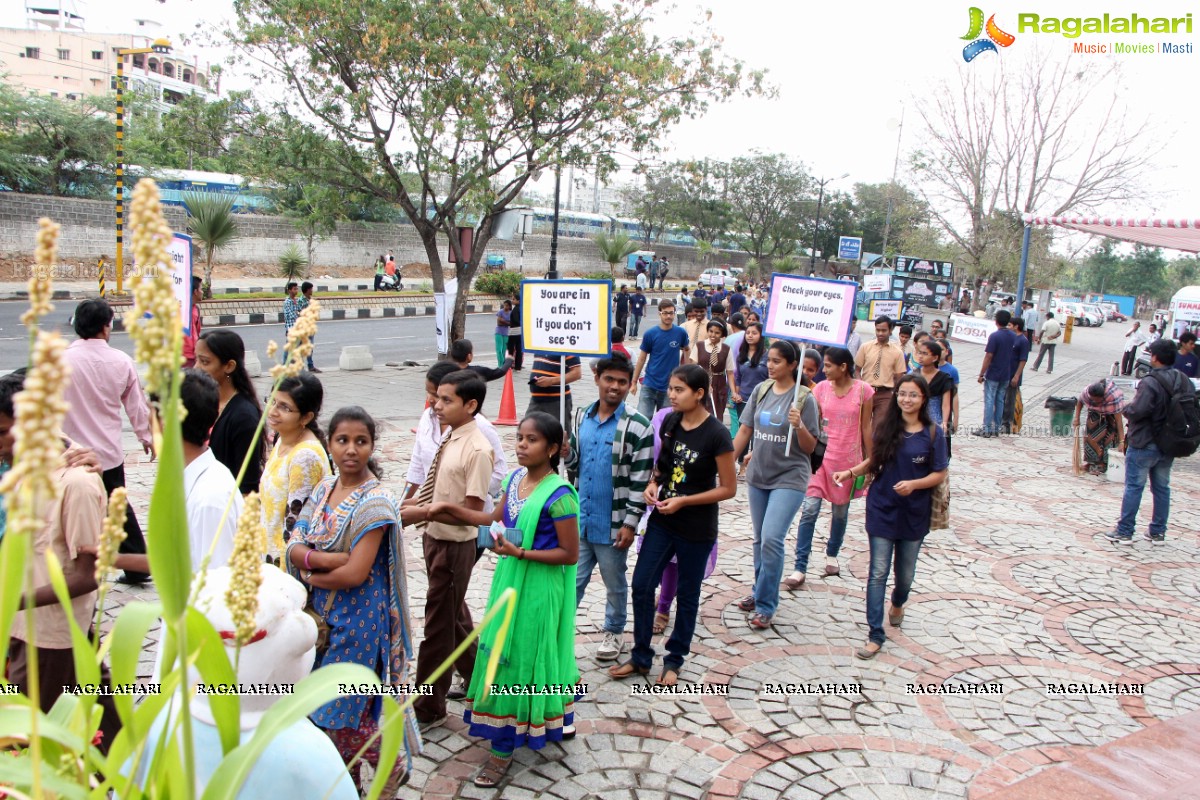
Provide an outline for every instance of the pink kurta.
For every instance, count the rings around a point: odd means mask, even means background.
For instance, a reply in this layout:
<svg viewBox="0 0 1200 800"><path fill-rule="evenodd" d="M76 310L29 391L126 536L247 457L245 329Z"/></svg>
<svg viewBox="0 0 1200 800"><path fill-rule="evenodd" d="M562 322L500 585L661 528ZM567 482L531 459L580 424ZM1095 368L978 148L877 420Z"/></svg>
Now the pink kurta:
<svg viewBox="0 0 1200 800"><path fill-rule="evenodd" d="M822 498L836 505L846 504L851 500L852 481L846 481L839 487L831 479L835 472L845 470L861 462L864 457L861 440L861 407L865 402L869 407L875 390L868 384L856 379L844 397L838 397L832 382L824 381L815 385L813 391L819 404L823 428L827 436L827 448L820 468L808 483L807 496Z"/></svg>

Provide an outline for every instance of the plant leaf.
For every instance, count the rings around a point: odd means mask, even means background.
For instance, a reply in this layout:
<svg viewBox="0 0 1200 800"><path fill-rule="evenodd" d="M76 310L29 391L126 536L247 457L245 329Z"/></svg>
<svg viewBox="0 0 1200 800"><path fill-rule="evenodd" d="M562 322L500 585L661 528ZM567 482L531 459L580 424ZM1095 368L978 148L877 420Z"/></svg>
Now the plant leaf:
<svg viewBox="0 0 1200 800"><path fill-rule="evenodd" d="M183 476L184 467L178 397L180 392L181 370L173 374L170 390L162 405L163 432L158 471L150 501L147 537L147 554L163 609L164 618L169 622L181 619L185 611L192 575Z"/></svg>
<svg viewBox="0 0 1200 800"><path fill-rule="evenodd" d="M161 604L135 601L128 603L122 608L106 641L110 649L112 679L115 686L137 682L137 669L149 629L161 615ZM132 727L131 734L137 735L139 729L134 719L134 697L125 695L114 696L114 702L121 718L123 727Z"/></svg>
<svg viewBox="0 0 1200 800"><path fill-rule="evenodd" d="M208 619L195 608L189 608L186 619L188 643L195 654L194 663L203 681L208 684L234 685L238 683L237 674L229 659L228 650ZM227 755L239 745L241 733L240 724L240 700L238 694L217 694L206 696L221 738L223 754Z"/></svg>

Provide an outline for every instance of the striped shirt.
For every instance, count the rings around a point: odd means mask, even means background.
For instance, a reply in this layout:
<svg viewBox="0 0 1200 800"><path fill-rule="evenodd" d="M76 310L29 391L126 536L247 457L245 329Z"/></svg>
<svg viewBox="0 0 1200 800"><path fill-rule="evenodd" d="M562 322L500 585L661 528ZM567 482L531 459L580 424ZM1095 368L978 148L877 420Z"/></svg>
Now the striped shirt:
<svg viewBox="0 0 1200 800"><path fill-rule="evenodd" d="M644 492L651 476L654 463L654 430L649 420L623 403L618 409L620 416L613 440L611 456L612 467L611 536L614 542L621 527L626 526L636 529L645 510ZM569 452L566 465L568 475L574 484L578 484L578 432L586 415L595 412L598 401L586 407L576 408L568 434Z"/></svg>
<svg viewBox="0 0 1200 800"><path fill-rule="evenodd" d="M529 384L530 384L530 398L560 398L560 364L561 356L555 356L537 355L532 362ZM565 369L568 373L573 369L581 366L581 362L578 356L567 356ZM538 386L536 382L538 378L547 377L554 377L555 383L551 386ZM565 388L565 394L568 398L572 395L569 384Z"/></svg>

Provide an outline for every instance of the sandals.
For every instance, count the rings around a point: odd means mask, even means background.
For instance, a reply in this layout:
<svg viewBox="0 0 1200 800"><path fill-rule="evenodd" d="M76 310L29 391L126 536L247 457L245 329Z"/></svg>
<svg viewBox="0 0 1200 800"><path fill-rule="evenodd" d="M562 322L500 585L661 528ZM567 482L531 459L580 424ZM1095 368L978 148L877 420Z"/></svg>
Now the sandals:
<svg viewBox="0 0 1200 800"><path fill-rule="evenodd" d="M651 669L637 666L630 660L610 667L608 671L609 676L618 680L627 678L635 675L642 676L647 676Z"/></svg>
<svg viewBox="0 0 1200 800"><path fill-rule="evenodd" d="M783 584L786 589L790 591L794 591L800 588L804 585L806 578L806 573L798 572L789 577L783 581Z"/></svg>
<svg viewBox="0 0 1200 800"><path fill-rule="evenodd" d="M753 595L749 595L739 600L736 605L740 610L749 612L754 610L756 607L756 602Z"/></svg>
<svg viewBox="0 0 1200 800"><path fill-rule="evenodd" d="M749 621L750 627L759 630L766 630L771 628L772 622L772 618L764 614L758 613L752 616Z"/></svg>
<svg viewBox="0 0 1200 800"><path fill-rule="evenodd" d="M863 647L859 648L855 651L855 655L858 659L865 660L873 659L882 649L882 645L873 642L869 642Z"/></svg>
<svg viewBox="0 0 1200 800"><path fill-rule="evenodd" d="M512 764L512 757L504 759L492 755L479 770L473 781L475 786L483 788L492 788L497 786L504 777Z"/></svg>
<svg viewBox="0 0 1200 800"><path fill-rule="evenodd" d="M676 686L679 676L679 669L669 667L665 667L657 680L656 685L663 686Z"/></svg>
<svg viewBox="0 0 1200 800"><path fill-rule="evenodd" d="M902 607L891 606L888 613L888 620L890 625L894 627L900 627L904 617L904 608Z"/></svg>
<svg viewBox="0 0 1200 800"><path fill-rule="evenodd" d="M660 613L655 614L652 630L655 635L662 634L670 622L670 615L667 613Z"/></svg>

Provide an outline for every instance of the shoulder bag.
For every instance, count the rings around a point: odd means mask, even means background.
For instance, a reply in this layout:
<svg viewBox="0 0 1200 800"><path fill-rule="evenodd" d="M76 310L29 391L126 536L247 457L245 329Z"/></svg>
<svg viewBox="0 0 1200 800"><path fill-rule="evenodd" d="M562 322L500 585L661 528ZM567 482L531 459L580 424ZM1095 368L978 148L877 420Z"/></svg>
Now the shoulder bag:
<svg viewBox="0 0 1200 800"><path fill-rule="evenodd" d="M931 512L930 531L949 529L950 494L949 485L949 476L948 471L946 477L931 490ZM931 462L937 431L937 426L931 426L930 430L931 452Z"/></svg>

